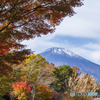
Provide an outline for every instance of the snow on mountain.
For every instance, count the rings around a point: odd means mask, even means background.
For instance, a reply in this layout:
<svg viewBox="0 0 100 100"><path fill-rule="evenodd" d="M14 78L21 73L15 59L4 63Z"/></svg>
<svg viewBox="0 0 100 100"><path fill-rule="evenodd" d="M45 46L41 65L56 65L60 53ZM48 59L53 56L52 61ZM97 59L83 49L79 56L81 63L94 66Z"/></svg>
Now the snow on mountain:
<svg viewBox="0 0 100 100"><path fill-rule="evenodd" d="M52 47L54 48L50 48L44 51L44 52L51 51L52 51L52 53L62 54L66 54L65 53L70 55L71 56L77 56L77 55L70 51L66 49L62 48Z"/></svg>
<svg viewBox="0 0 100 100"><path fill-rule="evenodd" d="M100 65L94 63L86 59L85 59L82 57L66 49L62 48L52 47L54 48L50 48L41 53L40 54L44 57L45 57L48 62L50 63L54 63L56 65L54 66L59 66L64 64L69 65L72 67L73 66L79 67L82 72L85 73L90 73L88 74L93 75L100 83Z"/></svg>

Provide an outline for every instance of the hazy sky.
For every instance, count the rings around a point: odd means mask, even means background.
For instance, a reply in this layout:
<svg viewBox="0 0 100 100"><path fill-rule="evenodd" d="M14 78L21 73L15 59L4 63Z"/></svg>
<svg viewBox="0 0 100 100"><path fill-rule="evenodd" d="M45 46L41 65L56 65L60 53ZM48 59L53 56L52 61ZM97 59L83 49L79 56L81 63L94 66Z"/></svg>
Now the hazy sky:
<svg viewBox="0 0 100 100"><path fill-rule="evenodd" d="M81 7L79 7L75 8L75 12L78 13L71 17L66 17L58 27L57 25L55 32L52 34L45 35L41 37L33 39L34 40L24 41L22 43L27 45L27 49L28 48L36 52L33 53L40 53L49 48L54 47L60 47L65 48L87 59L100 65L100 0L85 0L83 1L84 5Z"/></svg>

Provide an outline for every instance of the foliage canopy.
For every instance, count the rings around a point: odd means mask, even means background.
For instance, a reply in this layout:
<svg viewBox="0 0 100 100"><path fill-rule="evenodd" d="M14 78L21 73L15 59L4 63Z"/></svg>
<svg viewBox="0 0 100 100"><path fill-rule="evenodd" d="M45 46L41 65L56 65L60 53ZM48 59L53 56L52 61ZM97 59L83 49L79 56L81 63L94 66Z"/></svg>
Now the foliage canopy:
<svg viewBox="0 0 100 100"><path fill-rule="evenodd" d="M16 63L17 64L18 64L25 59L25 55L27 55L31 53L31 51L25 49L25 45L22 45L20 42L24 40L29 40L29 39L41 36L43 34L45 35L49 33L53 33L55 29L55 26L60 24L64 17L69 16L73 16L74 12L75 13L73 8L82 6L82 4L81 0L0 0L0 75L7 75L8 73L8 71L12 71L11 65ZM12 52L11 51L11 50L16 50Z"/></svg>

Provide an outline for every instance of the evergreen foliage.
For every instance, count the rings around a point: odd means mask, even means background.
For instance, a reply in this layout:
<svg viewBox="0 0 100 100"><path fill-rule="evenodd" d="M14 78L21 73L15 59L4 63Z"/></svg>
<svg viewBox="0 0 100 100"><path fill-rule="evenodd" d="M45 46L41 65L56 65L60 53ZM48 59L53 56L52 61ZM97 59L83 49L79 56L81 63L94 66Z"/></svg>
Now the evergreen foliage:
<svg viewBox="0 0 100 100"><path fill-rule="evenodd" d="M58 67L60 68L55 68L55 70L54 70L52 75L55 77L54 81L50 84L50 88L51 86L55 91L60 92L63 97L62 97L64 100L64 92L65 94L68 93L68 87L69 89L68 85L68 81L73 72L73 71L71 67L67 65L63 65L63 66Z"/></svg>

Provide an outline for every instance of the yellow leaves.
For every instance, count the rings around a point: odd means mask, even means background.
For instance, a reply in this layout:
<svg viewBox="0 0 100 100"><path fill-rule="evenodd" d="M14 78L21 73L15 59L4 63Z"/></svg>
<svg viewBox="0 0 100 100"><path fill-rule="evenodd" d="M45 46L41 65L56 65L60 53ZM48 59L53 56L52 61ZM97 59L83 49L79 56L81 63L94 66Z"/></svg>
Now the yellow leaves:
<svg viewBox="0 0 100 100"><path fill-rule="evenodd" d="M6 93L11 89L12 81L12 77L9 76L11 75L7 76L0 77L0 95L4 95Z"/></svg>
<svg viewBox="0 0 100 100"><path fill-rule="evenodd" d="M81 73L79 68L75 66L72 67L73 71L73 74L72 75L76 77Z"/></svg>
<svg viewBox="0 0 100 100"><path fill-rule="evenodd" d="M25 57L28 59L25 59L25 61L21 63L21 64L17 66L15 65L13 66L14 70L13 74L14 72L15 74L13 75L17 77L17 80L21 80L26 81L28 80L31 84L33 81L33 84L35 80L44 72L44 76L42 76L42 77L46 76L51 75L52 72L55 68L55 66L51 64L49 64L46 60L45 62L45 58L38 54L37 55L33 54L30 55ZM19 75L21 78L22 79L18 79Z"/></svg>
<svg viewBox="0 0 100 100"><path fill-rule="evenodd" d="M64 94L67 94L68 92L69 91L65 91Z"/></svg>
<svg viewBox="0 0 100 100"><path fill-rule="evenodd" d="M51 25L55 25L57 22L55 20L51 19L51 21L50 19Z"/></svg>
<svg viewBox="0 0 100 100"><path fill-rule="evenodd" d="M31 7L35 7L35 6L34 2L31 6Z"/></svg>
<svg viewBox="0 0 100 100"><path fill-rule="evenodd" d="M9 22L2 22L4 23L0 26L0 30L4 28L5 26L9 24ZM6 30L5 28L2 32L2 33L6 32Z"/></svg>

